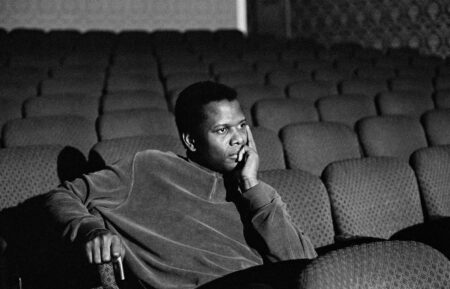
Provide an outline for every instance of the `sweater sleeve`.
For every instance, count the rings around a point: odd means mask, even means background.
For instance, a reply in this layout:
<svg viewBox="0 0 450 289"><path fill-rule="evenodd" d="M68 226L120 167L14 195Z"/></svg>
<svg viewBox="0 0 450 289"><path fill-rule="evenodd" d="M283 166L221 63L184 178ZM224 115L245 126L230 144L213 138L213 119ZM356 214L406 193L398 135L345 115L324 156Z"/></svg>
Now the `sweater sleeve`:
<svg viewBox="0 0 450 289"><path fill-rule="evenodd" d="M261 182L243 193L243 198L247 201L249 217L252 227L263 243L261 247L260 253L264 259L270 262L276 262L285 260L300 259L310 259L315 258L317 254L308 236L306 235L292 223L285 204L281 199L277 192L270 186Z"/></svg>
<svg viewBox="0 0 450 289"><path fill-rule="evenodd" d="M113 208L120 205L128 196L133 184L133 158L122 161L101 171L96 172L82 177L71 182L66 182L52 191L48 193L46 200L46 209L62 231L64 236L72 241L77 241L84 242L90 239L92 235L102 230L106 230L104 222L96 210L100 207L107 208Z"/></svg>

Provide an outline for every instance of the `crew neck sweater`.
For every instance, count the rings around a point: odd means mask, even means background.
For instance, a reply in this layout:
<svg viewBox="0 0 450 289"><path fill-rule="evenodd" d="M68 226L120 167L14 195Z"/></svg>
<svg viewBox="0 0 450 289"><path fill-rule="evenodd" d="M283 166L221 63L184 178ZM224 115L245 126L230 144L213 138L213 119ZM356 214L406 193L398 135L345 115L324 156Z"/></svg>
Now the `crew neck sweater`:
<svg viewBox="0 0 450 289"><path fill-rule="evenodd" d="M246 192L242 192L219 173L212 171L174 153L151 150L146 150L97 172L86 175L72 182L66 182L50 193L46 204L49 211L60 226L64 235L73 242L85 242L101 230L108 230L118 235L123 241L126 252L124 262L132 273L148 288L195 288L207 282L230 273L265 263L296 259L310 259L317 255L308 237L291 222L284 203L273 188L261 181Z"/></svg>

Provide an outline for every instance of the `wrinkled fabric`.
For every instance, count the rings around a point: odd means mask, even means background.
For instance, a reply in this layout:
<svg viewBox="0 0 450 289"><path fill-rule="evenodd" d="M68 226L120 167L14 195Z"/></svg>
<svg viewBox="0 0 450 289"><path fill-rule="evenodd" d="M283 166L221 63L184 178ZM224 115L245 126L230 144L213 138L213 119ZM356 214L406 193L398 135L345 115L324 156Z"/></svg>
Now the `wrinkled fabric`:
<svg viewBox="0 0 450 289"><path fill-rule="evenodd" d="M50 193L46 204L49 211L61 227L65 236L74 242L85 242L98 231L107 229L119 235L124 242L126 251L125 262L134 275L150 288L193 288L224 275L260 264L285 260L313 258L317 255L308 237L292 224L281 199L273 188L262 182L243 193L224 176L174 154L151 150L147 150L108 168L85 176L71 183L67 182Z"/></svg>

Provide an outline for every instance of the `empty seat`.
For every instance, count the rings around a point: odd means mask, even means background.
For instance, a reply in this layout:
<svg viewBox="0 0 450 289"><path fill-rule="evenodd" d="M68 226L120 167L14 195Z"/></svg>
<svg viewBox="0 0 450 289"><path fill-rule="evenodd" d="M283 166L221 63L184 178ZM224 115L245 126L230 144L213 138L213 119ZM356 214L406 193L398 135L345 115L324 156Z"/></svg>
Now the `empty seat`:
<svg viewBox="0 0 450 289"><path fill-rule="evenodd" d="M2 99L0 96L0 132L3 125L8 121L13 119L17 119L22 117L22 101L11 100L7 99Z"/></svg>
<svg viewBox="0 0 450 289"><path fill-rule="evenodd" d="M164 93L163 85L162 85L161 81L145 75L124 75L113 79L109 79L107 83L106 90L108 93L111 92L123 91L132 90L149 90L154 91L158 93Z"/></svg>
<svg viewBox="0 0 450 289"><path fill-rule="evenodd" d="M304 72L311 73L320 69L325 69L332 68L332 63L328 61L322 60L302 60L297 62L295 67L299 70Z"/></svg>
<svg viewBox="0 0 450 289"><path fill-rule="evenodd" d="M105 78L106 70L103 68L95 68L87 66L73 66L71 67L59 67L51 69L51 74L52 78L57 79L61 79L61 80L74 78L75 79L84 79L90 81L98 81L102 82Z"/></svg>
<svg viewBox="0 0 450 289"><path fill-rule="evenodd" d="M444 217L450 217L450 196L448 193L448 189L450 185L450 146L446 145L447 146L441 146L424 148L417 151L411 156L411 163L416 174L423 202L425 212L427 219L434 219Z"/></svg>
<svg viewBox="0 0 450 289"><path fill-rule="evenodd" d="M32 145L24 147L13 147L0 149L0 177L1 181L0 210L15 206L32 197L43 194L56 187L60 182L73 179L86 172L86 158L75 150L59 145Z"/></svg>
<svg viewBox="0 0 450 289"><path fill-rule="evenodd" d="M409 56L402 57L398 55L394 56L386 56L378 58L375 62L375 67L389 68L394 69L398 67L408 66L410 61Z"/></svg>
<svg viewBox="0 0 450 289"><path fill-rule="evenodd" d="M166 77L171 74L182 73L197 73L208 74L209 72L209 68L206 64L198 62L187 63L183 63L176 62L172 63L169 63L161 64L160 68L161 70L161 74L165 77Z"/></svg>
<svg viewBox="0 0 450 289"><path fill-rule="evenodd" d="M356 74L359 79L374 80L387 80L396 77L395 72L393 69L389 68L383 68L379 67L377 68L368 66L366 67L361 67L356 70Z"/></svg>
<svg viewBox="0 0 450 289"><path fill-rule="evenodd" d="M402 67L397 70L398 77L401 78L412 78L416 79L420 78L425 79L429 79L433 78L435 73L434 69L430 69L425 67L412 67L406 66L408 67Z"/></svg>
<svg viewBox="0 0 450 289"><path fill-rule="evenodd" d="M417 55L412 57L411 61L411 65L414 67L430 70L436 70L436 68L444 64L444 60L440 57L436 56L429 56Z"/></svg>
<svg viewBox="0 0 450 289"><path fill-rule="evenodd" d="M225 60L216 61L211 64L212 71L215 75L219 75L223 73L238 72L253 72L253 70L252 66L248 63L239 60L235 60L235 61L229 59L225 59Z"/></svg>
<svg viewBox="0 0 450 289"><path fill-rule="evenodd" d="M103 90L104 85L103 80L69 79L50 79L44 80L41 84L40 91L42 95L50 94L67 93L74 93L97 94L101 94Z"/></svg>
<svg viewBox="0 0 450 289"><path fill-rule="evenodd" d="M450 108L450 88L449 90L445 90L437 91L434 96L434 99L436 108L441 109L443 109Z"/></svg>
<svg viewBox="0 0 450 289"><path fill-rule="evenodd" d="M149 149L154 149L164 151L171 151L177 154L185 155L185 150L179 138L171 135L145 135L137 136L118 138L100 141L93 147L90 156L90 161L93 162L96 168L100 168L105 164L112 164L124 158L133 156L137 152Z"/></svg>
<svg viewBox="0 0 450 289"><path fill-rule="evenodd" d="M329 194L337 231L342 235L351 236L364 236L388 239L395 233L401 230L420 223L424 220L421 206L419 192L414 172L407 162L397 158L379 157L369 157L360 159L346 160L332 163L325 170L322 177Z"/></svg>
<svg viewBox="0 0 450 289"><path fill-rule="evenodd" d="M122 91L112 92L107 94L103 97L102 104L101 108L103 113L108 112L122 110L136 109L145 108L152 108L167 109L167 102L162 94L154 91L140 90L132 90L128 91Z"/></svg>
<svg viewBox="0 0 450 289"><path fill-rule="evenodd" d="M353 246L330 252L326 255L320 256L304 267L300 274L294 275L298 281L297 288L310 289L336 289L359 288L382 288L399 289L408 288L412 289L433 288L447 288L450 276L446 273L450 267L449 261L443 254L420 242L404 241L385 241ZM290 262L282 272L292 272L295 267ZM426 278L420 278L416 276L430 276Z"/></svg>
<svg viewBox="0 0 450 289"><path fill-rule="evenodd" d="M439 110L433 110L428 112L423 115L422 119L423 127L424 127L428 142L430 146L446 145L450 143L450 109L443 109Z"/></svg>
<svg viewBox="0 0 450 289"><path fill-rule="evenodd" d="M259 61L267 61L274 62L278 60L278 57L277 52L269 50L257 50L255 51L244 51L241 56L241 58L244 62L253 64Z"/></svg>
<svg viewBox="0 0 450 289"><path fill-rule="evenodd" d="M373 97L355 94L346 94L342 95L337 95L320 98L317 102L317 107L322 121L343 123L353 129L357 121L365 117L371 116L375 116L377 113Z"/></svg>
<svg viewBox="0 0 450 289"><path fill-rule="evenodd" d="M332 82L304 81L299 81L289 85L287 89L287 93L290 98L294 98L299 99L308 100L313 102L322 97L333 95L337 94L338 92L336 84Z"/></svg>
<svg viewBox="0 0 450 289"><path fill-rule="evenodd" d="M333 68L321 68L323 69L319 69L315 70L313 74L316 81L328 81L336 83L336 84L346 79L350 79L350 74L348 74L343 71L339 71Z"/></svg>
<svg viewBox="0 0 450 289"><path fill-rule="evenodd" d="M353 80L346 80L341 83L340 86L341 93L346 94L364 94L368 96L374 96L382 92L388 91L387 82L384 80L368 80L357 79Z"/></svg>
<svg viewBox="0 0 450 289"><path fill-rule="evenodd" d="M408 92L403 91L399 92L388 92L382 93L376 97L376 102L378 107L381 115L408 115L415 116L419 117L428 110L432 110L434 106L432 99L428 96L424 96L414 91Z"/></svg>
<svg viewBox="0 0 450 289"><path fill-rule="evenodd" d="M277 70L270 72L267 76L267 81L269 85L277 86L284 89L289 85L299 81L310 80L311 80L311 74L292 69L285 69L281 70Z"/></svg>
<svg viewBox="0 0 450 289"><path fill-rule="evenodd" d="M366 156L385 156L398 157L407 160L414 151L420 148L427 146L427 142L423 128L418 118L405 116L380 116L376 117L369 117L361 120L357 125L357 132Z"/></svg>
<svg viewBox="0 0 450 289"><path fill-rule="evenodd" d="M175 73L167 75L166 80L165 78L166 89L168 93L170 93L178 89L183 89L192 84L196 82L205 81L210 80L210 75L206 72L178 72L180 73Z"/></svg>
<svg viewBox="0 0 450 289"><path fill-rule="evenodd" d="M8 99L22 102L23 101L28 98L36 96L38 91L37 86L38 85L23 85L19 83L7 83L9 84L4 84L0 85L0 99Z"/></svg>
<svg viewBox="0 0 450 289"><path fill-rule="evenodd" d="M260 159L260 165L259 167L260 171L270 170L275 169L286 169L283 148L281 142L276 133L272 131L262 127L253 127L252 130L252 134L254 138Z"/></svg>
<svg viewBox="0 0 450 289"><path fill-rule="evenodd" d="M256 102L253 108L253 112L255 124L259 126L265 127L277 133L285 126L290 124L302 122L311 122L319 120L318 115L313 102L299 99L267 99Z"/></svg>
<svg viewBox="0 0 450 289"><path fill-rule="evenodd" d="M176 136L178 135L175 123L174 116L166 110L156 109L136 109L132 110L127 110L111 112L103 114L99 119L99 134L100 140L104 140L125 137L148 135L157 135L162 134Z"/></svg>
<svg viewBox="0 0 450 289"><path fill-rule="evenodd" d="M447 76L441 76L436 78L435 81L435 86L436 90L449 90L450 88L450 75L445 75Z"/></svg>
<svg viewBox="0 0 450 289"><path fill-rule="evenodd" d="M301 169L316 175L320 175L325 167L334 161L353 158L358 158L361 156L357 136L350 128L343 124L322 122L312 123L295 124L287 126L281 130L280 135L285 152L287 167L293 169Z"/></svg>
<svg viewBox="0 0 450 289"><path fill-rule="evenodd" d="M269 171L264 171L260 173L260 178L275 188L287 205L287 209L294 224L303 230L310 238L315 248L317 248L329 245L334 243L334 232L330 206L328 196L324 185L318 177L304 171L298 170L271 170Z"/></svg>
<svg viewBox="0 0 450 289"><path fill-rule="evenodd" d="M255 63L256 72L265 75L274 71L282 70L291 68L291 66L290 66L285 63L280 62L276 60L272 61L265 60L267 61L260 60Z"/></svg>
<svg viewBox="0 0 450 289"><path fill-rule="evenodd" d="M97 141L94 122L78 116L44 116L40 117L33 117L22 119L11 120L4 125L2 141L5 147L55 144L59 145L70 146L78 150L87 155L89 150Z"/></svg>
<svg viewBox="0 0 450 289"><path fill-rule="evenodd" d="M434 88L430 78L421 79L407 78L395 78L397 79L392 79L390 82L390 86L392 91L414 91L426 93L427 93L430 97L432 93Z"/></svg>
<svg viewBox="0 0 450 289"><path fill-rule="evenodd" d="M52 116L63 115L71 115L80 116L94 121L97 118L99 109L99 99L91 96L65 95L57 95L55 96L44 96L31 98L24 102L24 116L27 117Z"/></svg>
<svg viewBox="0 0 450 289"><path fill-rule="evenodd" d="M250 72L237 71L235 72L224 72L217 76L217 81L221 83L231 87L235 87L241 85L253 84L260 85L264 85L265 81L264 76L260 75L255 72L254 73Z"/></svg>
<svg viewBox="0 0 450 289"><path fill-rule="evenodd" d="M237 94L238 99L240 103L243 108L252 108L253 104L260 100L265 99L272 99L276 98L281 99L285 99L284 91L280 87L257 85L250 84L246 85L240 85L235 87Z"/></svg>

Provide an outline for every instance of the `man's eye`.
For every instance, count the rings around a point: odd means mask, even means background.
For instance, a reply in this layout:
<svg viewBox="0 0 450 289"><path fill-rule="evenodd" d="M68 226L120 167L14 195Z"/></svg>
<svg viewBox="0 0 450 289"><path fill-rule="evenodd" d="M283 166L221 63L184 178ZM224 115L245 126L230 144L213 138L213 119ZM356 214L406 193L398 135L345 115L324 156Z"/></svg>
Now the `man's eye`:
<svg viewBox="0 0 450 289"><path fill-rule="evenodd" d="M225 128L220 128L216 130L216 133L221 134L226 133L227 129Z"/></svg>
<svg viewBox="0 0 450 289"><path fill-rule="evenodd" d="M239 126L242 128L245 128L247 125L247 123L243 123Z"/></svg>

